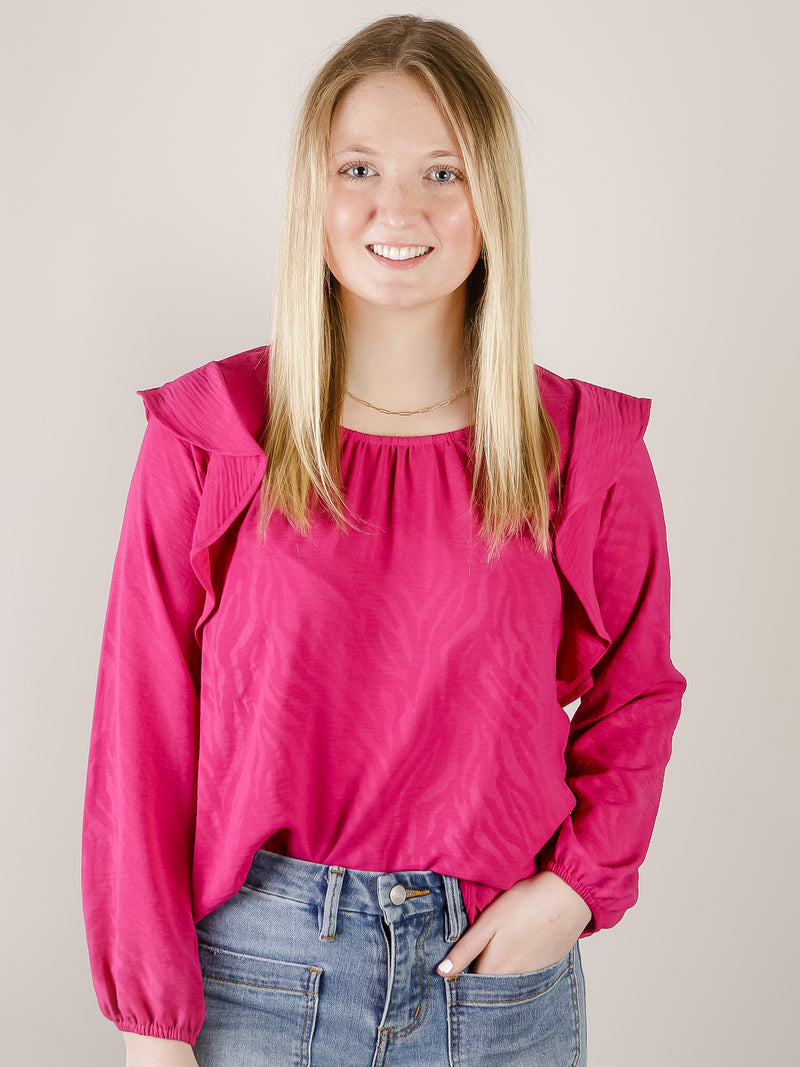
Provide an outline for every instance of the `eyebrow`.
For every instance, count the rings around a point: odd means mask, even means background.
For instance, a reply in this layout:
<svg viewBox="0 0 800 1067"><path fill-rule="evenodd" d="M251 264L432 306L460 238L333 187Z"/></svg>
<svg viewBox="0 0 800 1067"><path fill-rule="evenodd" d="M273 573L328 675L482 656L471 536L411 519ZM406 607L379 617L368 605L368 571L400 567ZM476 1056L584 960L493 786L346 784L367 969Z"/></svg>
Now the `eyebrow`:
<svg viewBox="0 0 800 1067"><path fill-rule="evenodd" d="M335 156L350 154L376 155L380 153L375 149L364 145L354 144L338 150L330 154ZM426 158L434 159L432 158L450 157L462 159L460 152L452 147L433 150L428 153Z"/></svg>

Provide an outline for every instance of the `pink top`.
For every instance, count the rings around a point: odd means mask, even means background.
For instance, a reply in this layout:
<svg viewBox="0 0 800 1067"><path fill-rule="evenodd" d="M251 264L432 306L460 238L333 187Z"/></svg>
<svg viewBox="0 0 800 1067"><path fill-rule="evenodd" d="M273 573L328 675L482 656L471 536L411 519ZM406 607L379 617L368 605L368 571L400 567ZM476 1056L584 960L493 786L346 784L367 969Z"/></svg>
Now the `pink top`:
<svg viewBox="0 0 800 1067"><path fill-rule="evenodd" d="M457 876L471 921L501 890L543 868L553 870L580 893L593 911L592 929L613 925L636 899L637 871L649 843L684 682L669 659L668 572L661 504L642 438L650 403L540 371L543 399L559 433L566 478L563 506L554 523L554 557L545 558L520 536L490 565L470 502L470 428L424 437L381 437L342 428L342 478L347 501L364 525L344 535L322 514L307 539L275 515L264 544L256 536L259 490L266 460L255 439L263 420L267 351L261 348L200 369L144 396L149 422L132 485L114 572L101 660L86 797L83 877L86 921L95 986L102 1010L123 1030L194 1042L205 1012L193 923L238 891L261 845L299 858L369 870L429 869ZM562 706L585 693L571 726Z"/></svg>

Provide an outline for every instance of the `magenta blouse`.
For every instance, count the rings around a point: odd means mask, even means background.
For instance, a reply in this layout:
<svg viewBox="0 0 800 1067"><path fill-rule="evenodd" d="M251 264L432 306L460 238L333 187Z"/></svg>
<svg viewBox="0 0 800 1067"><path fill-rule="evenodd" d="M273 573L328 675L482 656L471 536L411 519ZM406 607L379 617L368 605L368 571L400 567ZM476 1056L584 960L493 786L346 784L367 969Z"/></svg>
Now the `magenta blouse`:
<svg viewBox="0 0 800 1067"><path fill-rule="evenodd" d="M375 871L428 869L458 877L470 920L500 892L539 869L553 870L582 896L593 912L589 931L615 924L637 897L637 873L650 839L685 680L669 662L668 559L658 491L642 438L650 403L540 371L542 397L560 438L566 485L548 559L519 536L490 565L470 501L472 428L422 437L384 437L342 429L342 482L358 528L343 533L323 514L304 538L277 514L263 542L257 536L259 489L267 460L259 445L268 352L261 348L209 365L143 395L149 420L127 505L103 640L86 794L83 875L85 914L94 981L102 1011L123 1030L193 1043L205 1013L194 923L239 890L258 847L304 859ZM583 699L571 722L563 707L579 696Z"/></svg>

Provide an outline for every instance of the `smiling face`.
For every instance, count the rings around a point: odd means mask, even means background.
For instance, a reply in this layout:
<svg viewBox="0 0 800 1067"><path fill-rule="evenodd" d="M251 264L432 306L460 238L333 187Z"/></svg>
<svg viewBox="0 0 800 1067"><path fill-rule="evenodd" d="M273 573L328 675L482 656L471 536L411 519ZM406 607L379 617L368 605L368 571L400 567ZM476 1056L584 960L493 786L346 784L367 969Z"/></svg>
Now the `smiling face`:
<svg viewBox="0 0 800 1067"><path fill-rule="evenodd" d="M480 256L481 239L455 135L428 92L416 81L403 73L391 72L368 75L349 90L335 107L331 127L328 190L325 224L327 265L341 286L344 307L354 300L379 307L410 308L440 304L443 310L463 308L465 282Z"/></svg>

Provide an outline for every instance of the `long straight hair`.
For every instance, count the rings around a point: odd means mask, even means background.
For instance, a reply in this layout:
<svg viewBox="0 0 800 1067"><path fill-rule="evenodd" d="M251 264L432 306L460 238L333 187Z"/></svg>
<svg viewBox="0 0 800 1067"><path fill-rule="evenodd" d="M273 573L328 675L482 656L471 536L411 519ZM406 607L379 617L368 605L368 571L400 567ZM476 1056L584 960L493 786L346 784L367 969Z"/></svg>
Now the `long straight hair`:
<svg viewBox="0 0 800 1067"><path fill-rule="evenodd" d="M326 265L324 224L328 178L330 129L334 109L345 93L367 75L390 71L410 75L429 91L456 135L485 249L468 281L463 341L475 398L472 500L481 517L480 531L494 557L508 538L527 531L541 552L548 552L552 485L558 482L559 441L539 396L532 349L527 211L521 153L513 114L503 86L471 38L451 23L408 15L374 21L348 40L328 59L309 87L300 111L291 156L276 275L273 333L268 370L268 415L262 441L268 460L261 498L261 528L264 533L273 512L281 512L301 533L309 532L311 510L320 504L342 528L349 523L341 491L340 422L346 382L346 326L336 283Z"/></svg>

